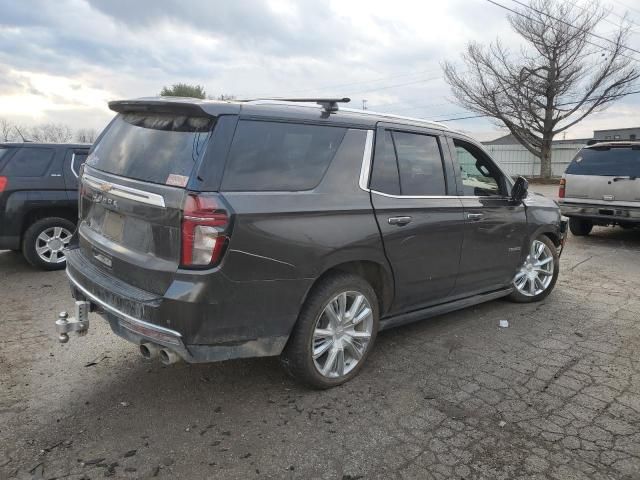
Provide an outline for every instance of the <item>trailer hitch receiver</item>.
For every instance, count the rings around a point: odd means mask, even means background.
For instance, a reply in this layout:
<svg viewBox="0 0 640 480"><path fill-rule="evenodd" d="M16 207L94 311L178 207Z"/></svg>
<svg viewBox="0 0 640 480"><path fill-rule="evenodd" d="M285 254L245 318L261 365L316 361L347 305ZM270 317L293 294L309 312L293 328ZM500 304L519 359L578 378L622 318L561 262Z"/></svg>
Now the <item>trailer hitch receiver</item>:
<svg viewBox="0 0 640 480"><path fill-rule="evenodd" d="M67 312L60 312L55 323L58 336L59 343L67 343L69 340L68 332L75 332L81 336L87 334L89 327L89 320L88 316L90 308L90 302L86 301L75 301L75 317L69 317Z"/></svg>

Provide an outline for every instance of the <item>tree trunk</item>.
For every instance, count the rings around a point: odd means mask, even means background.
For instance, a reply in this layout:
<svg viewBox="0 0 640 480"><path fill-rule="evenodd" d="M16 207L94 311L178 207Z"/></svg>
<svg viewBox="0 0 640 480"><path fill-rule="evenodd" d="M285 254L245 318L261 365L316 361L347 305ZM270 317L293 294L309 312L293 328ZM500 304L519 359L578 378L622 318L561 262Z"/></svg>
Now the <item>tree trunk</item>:
<svg viewBox="0 0 640 480"><path fill-rule="evenodd" d="M551 162L552 158L552 138L544 136L542 141L541 154L540 160L541 160L540 176L544 179L551 179L552 175L552 166Z"/></svg>

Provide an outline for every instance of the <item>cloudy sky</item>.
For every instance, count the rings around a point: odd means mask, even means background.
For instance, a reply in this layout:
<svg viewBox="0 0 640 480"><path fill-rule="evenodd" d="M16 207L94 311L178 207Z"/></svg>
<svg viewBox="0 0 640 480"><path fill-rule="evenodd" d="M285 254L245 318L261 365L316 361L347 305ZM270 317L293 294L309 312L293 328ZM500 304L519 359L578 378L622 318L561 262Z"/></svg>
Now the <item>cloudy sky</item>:
<svg viewBox="0 0 640 480"><path fill-rule="evenodd" d="M505 11L485 0L451 0L435 2L394 0L141 0L0 0L0 117L27 125L52 121L66 123L74 128L91 127L100 130L112 116L106 105L109 100L156 95L164 85L180 82L202 84L209 95L230 94L241 98L294 95L299 96L324 95L350 96L356 108L366 99L369 109L435 120L470 115L452 102L450 92L442 77L440 63L446 59L458 61L466 43L473 40L487 43L499 37L517 53L519 39L509 29ZM589 137L593 129L640 126L640 94L627 97L569 131L566 138ZM640 51L640 8L635 0L616 0L608 5L613 12L599 33L611 32L626 11L635 24L630 45ZM495 138L504 132L483 118L450 123L456 128L469 132L481 139ZM505 6L516 7L512 0L499 0Z"/></svg>

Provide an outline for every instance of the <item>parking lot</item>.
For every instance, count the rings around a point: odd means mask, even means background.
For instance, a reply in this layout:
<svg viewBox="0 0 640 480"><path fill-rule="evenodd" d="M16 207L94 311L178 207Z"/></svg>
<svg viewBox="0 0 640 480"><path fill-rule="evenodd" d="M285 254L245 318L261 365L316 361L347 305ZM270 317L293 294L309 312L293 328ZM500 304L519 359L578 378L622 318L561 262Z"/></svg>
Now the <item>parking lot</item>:
<svg viewBox="0 0 640 480"><path fill-rule="evenodd" d="M89 335L60 346L55 339L53 324L57 312L73 308L64 272L43 273L30 268L19 254L0 251L0 478L253 478L347 479L432 478L640 478L640 231L596 227L590 237L570 237L561 262L561 276L553 293L541 304L519 305L500 300L382 333L363 372L347 385L328 391L310 391L291 382L274 358L236 361L206 365L177 364L169 367L143 362L135 346L117 338L99 317L93 316ZM499 328L499 320L508 320L509 328Z"/></svg>

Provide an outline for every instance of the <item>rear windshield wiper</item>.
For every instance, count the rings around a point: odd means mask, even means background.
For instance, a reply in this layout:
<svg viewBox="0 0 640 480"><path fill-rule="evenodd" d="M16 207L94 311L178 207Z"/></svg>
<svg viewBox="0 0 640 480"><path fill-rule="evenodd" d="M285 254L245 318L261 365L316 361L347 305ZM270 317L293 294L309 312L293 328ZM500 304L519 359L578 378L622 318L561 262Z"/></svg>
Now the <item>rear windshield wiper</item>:
<svg viewBox="0 0 640 480"><path fill-rule="evenodd" d="M617 176L619 177L614 177L612 180L615 182L625 180L636 180L637 177L635 176Z"/></svg>

